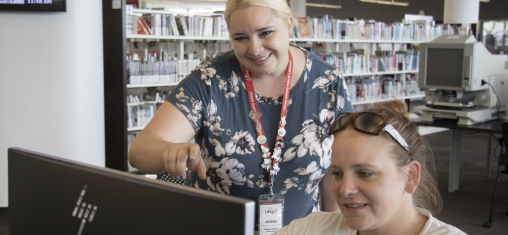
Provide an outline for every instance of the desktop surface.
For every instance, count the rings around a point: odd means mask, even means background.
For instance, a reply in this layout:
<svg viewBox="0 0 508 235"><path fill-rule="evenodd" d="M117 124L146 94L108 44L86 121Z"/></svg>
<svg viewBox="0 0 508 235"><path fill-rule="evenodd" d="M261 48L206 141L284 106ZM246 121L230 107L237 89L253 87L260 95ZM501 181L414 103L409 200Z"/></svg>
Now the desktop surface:
<svg viewBox="0 0 508 235"><path fill-rule="evenodd" d="M413 121L418 126L426 126L439 127L459 130L468 131L476 131L490 133L502 133L501 128L503 123L507 122L507 120L503 118L493 120L468 126L462 125L457 124L457 120L449 119L437 119L433 122L421 121Z"/></svg>
<svg viewBox="0 0 508 235"><path fill-rule="evenodd" d="M159 181L110 169L92 166L60 158L11 147L8 151L9 181L9 230L12 235L23 234L218 234L253 234L255 206L253 201Z"/></svg>

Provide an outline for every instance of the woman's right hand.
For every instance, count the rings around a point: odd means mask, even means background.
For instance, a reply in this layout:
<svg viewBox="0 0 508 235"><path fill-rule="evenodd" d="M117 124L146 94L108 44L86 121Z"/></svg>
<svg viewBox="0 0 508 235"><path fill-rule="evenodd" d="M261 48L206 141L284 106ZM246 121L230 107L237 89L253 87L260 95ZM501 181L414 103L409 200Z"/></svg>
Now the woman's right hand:
<svg viewBox="0 0 508 235"><path fill-rule="evenodd" d="M163 152L162 161L166 170L168 174L172 175L181 179L185 179L186 173L187 168L192 171L197 172L199 177L204 180L206 177L206 167L202 158L199 145L192 143L168 143L166 147Z"/></svg>
<svg viewBox="0 0 508 235"><path fill-rule="evenodd" d="M187 118L171 103L165 101L145 128L139 133L131 144L129 152L129 161L132 166L147 174L159 174L165 171L172 176L185 178L186 174L186 168L196 172L201 179L206 179L206 167L202 158L199 144L188 143L195 135L194 130Z"/></svg>

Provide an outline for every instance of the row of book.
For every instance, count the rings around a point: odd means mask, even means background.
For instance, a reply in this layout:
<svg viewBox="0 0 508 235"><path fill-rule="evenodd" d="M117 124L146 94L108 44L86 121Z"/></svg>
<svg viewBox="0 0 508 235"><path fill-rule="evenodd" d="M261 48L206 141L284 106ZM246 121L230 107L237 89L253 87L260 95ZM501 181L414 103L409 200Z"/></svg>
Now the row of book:
<svg viewBox="0 0 508 235"><path fill-rule="evenodd" d="M209 60L222 53L229 51L231 47L230 42L212 42L204 43L194 42L185 44L184 50L180 51L179 43L173 42L131 42L127 44L127 63L128 79L127 84L139 84L168 83L179 82L184 78L204 60ZM184 55L179 55L182 51Z"/></svg>
<svg viewBox="0 0 508 235"><path fill-rule="evenodd" d="M381 41L385 40L406 41L429 41L442 35L447 35L458 34L457 26L448 25L437 25L433 22L399 23L392 23L378 22L371 20L366 22L363 20L335 19L326 15L302 17L296 19L297 23L294 28L294 33L297 38L328 39L343 40L347 39L360 40L377 40ZM164 13L133 13L134 8L128 4L126 8L127 35L135 34L142 35L173 36L221 37L229 37L229 32L223 15L219 14L206 16L198 15L184 15Z"/></svg>
<svg viewBox="0 0 508 235"><path fill-rule="evenodd" d="M126 9L127 36L133 34L142 35L173 36L186 36L209 37L229 37L229 34L225 20L222 14L207 16L190 15L186 16L174 14L144 13L142 14L136 13L132 13L133 8L131 6Z"/></svg>
<svg viewBox="0 0 508 235"><path fill-rule="evenodd" d="M420 94L420 90L418 87L417 74L409 74L405 76L382 77L378 79L358 78L347 78L346 82L350 92L351 102L374 101L382 99L395 98Z"/></svg>
<svg viewBox="0 0 508 235"><path fill-rule="evenodd" d="M168 92L155 92L154 96L153 97L152 96L153 100L147 101L143 101L143 100L140 95L138 95L132 94L127 96L127 104L130 106L135 106L149 104L156 104L162 102L166 99L167 93Z"/></svg>
<svg viewBox="0 0 508 235"><path fill-rule="evenodd" d="M328 54L324 54L320 55L323 60L336 67L344 74L354 74L365 73L386 72L413 71L418 69L419 52L414 53L405 51L396 52L396 55L388 51L380 51L373 55L364 53L361 49L360 51L348 52L339 52Z"/></svg>
<svg viewBox="0 0 508 235"><path fill-rule="evenodd" d="M128 106L127 110L128 118L128 128L137 127L143 127L147 125L153 117L154 116L157 109L155 104L148 104L150 105L134 106Z"/></svg>
<svg viewBox="0 0 508 235"><path fill-rule="evenodd" d="M162 93L156 92L154 96L151 101L144 101L141 95L128 95L127 98L128 108L127 106L128 124L128 128L137 127L143 127L147 125L155 114L158 109L166 97L166 92Z"/></svg>
<svg viewBox="0 0 508 235"><path fill-rule="evenodd" d="M132 60L127 61L128 67L128 84L141 84L162 83L166 83L179 82L184 78L197 66L202 62L198 59L188 60L159 60L156 56L150 58L148 61Z"/></svg>
<svg viewBox="0 0 508 235"><path fill-rule="evenodd" d="M204 61L209 60L220 54L231 50L231 45L229 41L221 41L215 42L209 41L201 42L193 41L184 43L183 51L180 51L180 43L167 41L163 41L159 42L129 42L126 44L127 54L130 58L136 53L141 59L146 58L155 53L165 60L175 60L180 58L185 59L199 59ZM182 56L178 55L183 52Z"/></svg>
<svg viewBox="0 0 508 235"><path fill-rule="evenodd" d="M423 22L411 23L389 23L370 21L366 22L362 20L334 19L325 14L321 16L313 16L296 18L298 23L295 25L294 32L297 38L329 39L340 40L350 39L357 40L377 40L414 41L429 41L443 35L451 35L458 34L456 26L446 25L436 25L432 22L427 23Z"/></svg>

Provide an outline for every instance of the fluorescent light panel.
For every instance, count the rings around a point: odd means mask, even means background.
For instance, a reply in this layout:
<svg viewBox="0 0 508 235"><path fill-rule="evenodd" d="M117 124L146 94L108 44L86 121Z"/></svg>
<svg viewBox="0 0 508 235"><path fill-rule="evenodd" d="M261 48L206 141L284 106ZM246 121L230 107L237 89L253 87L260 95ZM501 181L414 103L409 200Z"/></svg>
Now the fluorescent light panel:
<svg viewBox="0 0 508 235"><path fill-rule="evenodd" d="M342 8L341 5L334 5L328 4L312 3L306 3L306 6L316 7L329 8L333 8L340 9Z"/></svg>
<svg viewBox="0 0 508 235"><path fill-rule="evenodd" d="M389 5L405 6L409 6L409 3L405 2L395 2L394 0L390 1L382 0L359 0L363 2L375 3Z"/></svg>

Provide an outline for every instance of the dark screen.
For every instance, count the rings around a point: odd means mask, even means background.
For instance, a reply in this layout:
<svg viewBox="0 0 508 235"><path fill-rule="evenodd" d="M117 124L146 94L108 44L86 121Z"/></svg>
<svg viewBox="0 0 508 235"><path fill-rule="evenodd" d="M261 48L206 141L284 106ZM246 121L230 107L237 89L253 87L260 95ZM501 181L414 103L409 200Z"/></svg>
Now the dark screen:
<svg viewBox="0 0 508 235"><path fill-rule="evenodd" d="M427 51L427 55L426 86L439 86L454 87L458 89L462 88L463 60L464 49L454 49L432 48L428 48Z"/></svg>
<svg viewBox="0 0 508 235"><path fill-rule="evenodd" d="M192 188L154 180L114 170L80 165L53 159L17 149L8 149L9 197L9 224L10 234L16 235L33 234L192 234L244 234L246 223L246 204L250 203L254 207L254 202L244 199L222 195ZM254 229L254 209L252 210L252 233ZM77 203L80 196L84 191L79 207ZM92 212L95 212L91 221Z"/></svg>
<svg viewBox="0 0 508 235"><path fill-rule="evenodd" d="M35 11L58 12L66 12L66 0L26 0L22 1L18 0L0 0L0 11Z"/></svg>

